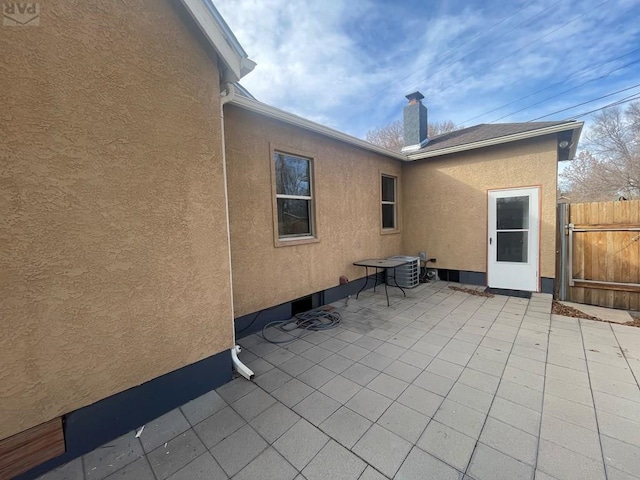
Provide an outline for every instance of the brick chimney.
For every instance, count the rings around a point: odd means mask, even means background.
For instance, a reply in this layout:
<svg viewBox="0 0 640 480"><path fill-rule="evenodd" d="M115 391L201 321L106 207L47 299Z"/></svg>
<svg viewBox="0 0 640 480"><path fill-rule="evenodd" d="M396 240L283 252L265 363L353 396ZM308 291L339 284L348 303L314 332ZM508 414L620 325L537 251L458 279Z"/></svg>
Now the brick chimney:
<svg viewBox="0 0 640 480"><path fill-rule="evenodd" d="M409 152L416 151L424 147L428 143L427 132L427 109L422 103L423 95L418 91L405 96L409 100L409 104L404 107L404 121L403 125L404 135L404 146L401 152Z"/></svg>

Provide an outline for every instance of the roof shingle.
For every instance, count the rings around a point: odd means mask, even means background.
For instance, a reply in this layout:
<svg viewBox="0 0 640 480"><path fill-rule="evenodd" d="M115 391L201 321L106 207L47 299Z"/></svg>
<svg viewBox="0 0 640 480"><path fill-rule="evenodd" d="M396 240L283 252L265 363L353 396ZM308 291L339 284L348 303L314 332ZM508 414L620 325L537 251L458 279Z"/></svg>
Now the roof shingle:
<svg viewBox="0 0 640 480"><path fill-rule="evenodd" d="M563 124L570 123L566 121L554 121L550 122L505 123L497 124L481 124L459 130L453 131L430 138L428 143L424 148L412 153L412 155L427 152L479 142L492 139L536 130Z"/></svg>

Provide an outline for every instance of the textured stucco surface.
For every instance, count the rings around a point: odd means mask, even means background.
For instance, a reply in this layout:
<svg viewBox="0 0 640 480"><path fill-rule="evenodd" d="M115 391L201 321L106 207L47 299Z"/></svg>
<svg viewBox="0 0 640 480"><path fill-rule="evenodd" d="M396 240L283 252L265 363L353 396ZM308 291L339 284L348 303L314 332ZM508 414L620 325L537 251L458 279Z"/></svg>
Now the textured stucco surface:
<svg viewBox="0 0 640 480"><path fill-rule="evenodd" d="M541 277L555 277L555 258L556 188L557 163L555 134L546 137L479 149L474 151L449 155L441 158L421 160L403 164L403 250L409 252L426 251L428 257L437 259L436 268L486 272L487 252L487 236L488 190L541 185Z"/></svg>
<svg viewBox="0 0 640 480"><path fill-rule="evenodd" d="M380 173L399 175L402 167L398 161L359 149L247 111L227 104L225 108L225 137L226 141L235 315L239 316L338 285L340 276L345 275L351 280L364 276L364 268L351 266L353 262L361 259L401 254L401 233L381 234ZM280 247L275 247L272 201L271 170L271 147L314 157L314 169L317 234L320 242Z"/></svg>
<svg viewBox="0 0 640 480"><path fill-rule="evenodd" d="M0 241L3 253L0 257L1 334L0 339L0 439L231 347L232 320L220 126L218 74L215 62L194 33L179 2L159 1L145 2L41 2L40 27L0 28L0 136Z"/></svg>

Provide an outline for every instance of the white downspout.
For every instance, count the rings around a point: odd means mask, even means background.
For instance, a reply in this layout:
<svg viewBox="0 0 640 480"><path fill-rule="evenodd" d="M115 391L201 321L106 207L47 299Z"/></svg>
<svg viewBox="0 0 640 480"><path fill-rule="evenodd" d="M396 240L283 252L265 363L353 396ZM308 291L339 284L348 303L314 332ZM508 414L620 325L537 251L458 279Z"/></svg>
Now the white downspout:
<svg viewBox="0 0 640 480"><path fill-rule="evenodd" d="M228 246L229 272L231 300L232 324L235 318L233 302L233 287L231 261L231 244L230 231L229 208L226 161L226 151L223 108L225 104L232 100L235 96L235 90L232 84L226 84L226 90L220 94L220 111L221 127L222 157L225 203L226 222ZM235 325L233 325L233 340L234 346L231 350L232 361L235 368L238 373L249 380L253 380L255 376L253 372L237 358L241 350L240 346L236 344L235 331Z"/></svg>

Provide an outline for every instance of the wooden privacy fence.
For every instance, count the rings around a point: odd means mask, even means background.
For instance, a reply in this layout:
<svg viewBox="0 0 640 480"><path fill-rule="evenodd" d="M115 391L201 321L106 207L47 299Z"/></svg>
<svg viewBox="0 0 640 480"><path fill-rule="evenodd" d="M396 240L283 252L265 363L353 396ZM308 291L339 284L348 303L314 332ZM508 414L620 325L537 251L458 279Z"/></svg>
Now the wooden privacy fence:
<svg viewBox="0 0 640 480"><path fill-rule="evenodd" d="M602 202L560 205L559 213L561 244L559 265L561 270L560 282L565 284L564 293L561 285L559 294L560 298L580 303L630 310L640 310L640 200L630 201Z"/></svg>

